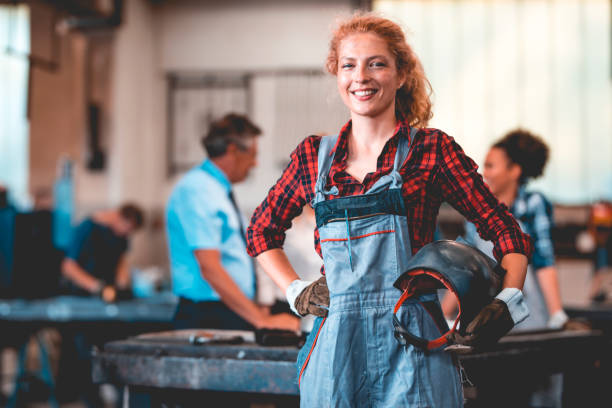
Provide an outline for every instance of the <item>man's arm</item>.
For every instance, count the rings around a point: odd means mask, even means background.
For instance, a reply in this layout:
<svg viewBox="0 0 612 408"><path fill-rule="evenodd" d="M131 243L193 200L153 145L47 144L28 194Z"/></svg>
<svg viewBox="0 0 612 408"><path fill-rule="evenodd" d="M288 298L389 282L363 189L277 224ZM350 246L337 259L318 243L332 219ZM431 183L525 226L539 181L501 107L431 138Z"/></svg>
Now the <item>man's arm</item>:
<svg viewBox="0 0 612 408"><path fill-rule="evenodd" d="M199 249L194 251L194 254L199 263L202 276L220 296L222 302L233 311L256 328L261 328L265 327L283 329L295 331L299 330L299 320L289 314L269 315L261 308L248 298L244 294L236 284L221 264L220 253L217 249Z"/></svg>
<svg viewBox="0 0 612 408"><path fill-rule="evenodd" d="M124 253L120 258L117 267L115 279L115 284L118 289L127 289L130 285L130 273L126 255Z"/></svg>
<svg viewBox="0 0 612 408"><path fill-rule="evenodd" d="M76 285L81 288L93 294L99 292L103 286L103 282L99 280L87 272L82 268L72 259L66 257L62 263L62 274Z"/></svg>

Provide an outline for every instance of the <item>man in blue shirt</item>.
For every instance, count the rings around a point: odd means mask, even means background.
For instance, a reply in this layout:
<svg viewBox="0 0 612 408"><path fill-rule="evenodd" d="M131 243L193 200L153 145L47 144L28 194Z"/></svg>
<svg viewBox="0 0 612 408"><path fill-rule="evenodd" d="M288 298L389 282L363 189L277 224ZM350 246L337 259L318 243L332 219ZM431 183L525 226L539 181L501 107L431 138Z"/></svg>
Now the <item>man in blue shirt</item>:
<svg viewBox="0 0 612 408"><path fill-rule="evenodd" d="M256 284L254 263L246 251L246 240L243 220L232 194L232 184L245 180L251 170L256 164L257 138L262 132L247 117L235 114L229 114L212 124L202 142L209 158L186 173L175 186L168 200L166 212L168 241L172 276L173 291L180 299L174 319L176 329L195 328L242 329L271 328L298 330L299 320L288 314L270 315L266 309L255 304Z"/></svg>

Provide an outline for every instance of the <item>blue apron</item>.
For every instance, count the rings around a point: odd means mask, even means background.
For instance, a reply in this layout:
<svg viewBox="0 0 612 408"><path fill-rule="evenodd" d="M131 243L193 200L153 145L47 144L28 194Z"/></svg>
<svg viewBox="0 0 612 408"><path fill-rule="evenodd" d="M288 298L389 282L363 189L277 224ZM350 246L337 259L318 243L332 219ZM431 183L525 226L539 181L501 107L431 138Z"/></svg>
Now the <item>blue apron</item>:
<svg viewBox="0 0 612 408"><path fill-rule="evenodd" d="M401 293L392 285L412 255L405 206L401 191L403 181L398 171L410 149L407 139L401 137L395 158L392 172L381 177L365 194L327 200L327 195L338 195L337 187L325 190L333 157L331 153L339 136L322 137L318 155L318 176L313 203L315 210L330 297L328 317L316 319L309 337L298 355L298 381L302 407L463 407L463 398L459 372L450 355L441 349L426 351L411 345L401 346L393 336L393 308ZM396 315L410 332L425 338L435 338L448 330L434 292L405 300ZM417 129L411 129L410 141L414 139Z"/></svg>

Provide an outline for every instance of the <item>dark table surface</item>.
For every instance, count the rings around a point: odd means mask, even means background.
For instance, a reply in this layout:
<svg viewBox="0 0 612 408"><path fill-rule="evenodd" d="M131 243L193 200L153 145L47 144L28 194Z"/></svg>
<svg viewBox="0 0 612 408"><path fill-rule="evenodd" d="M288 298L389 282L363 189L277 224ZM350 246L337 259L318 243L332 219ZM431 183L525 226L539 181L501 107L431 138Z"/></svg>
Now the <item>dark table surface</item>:
<svg viewBox="0 0 612 408"><path fill-rule="evenodd" d="M294 395L298 394L295 363L299 349L293 346L275 347L262 346L252 342L252 333L244 332L246 341L241 344L192 344L194 330L145 335L108 343L100 350L94 351L93 377L95 382L149 387L225 391ZM600 331L587 330L579 332L549 331L523 333L506 336L495 346L487 350L460 350L456 354L470 376L485 372L490 376L498 372L507 372L517 365L521 369L559 372L583 362L590 364L600 351L609 345L609 341ZM214 334L224 332L208 331Z"/></svg>
<svg viewBox="0 0 612 408"><path fill-rule="evenodd" d="M15 348L19 351L18 371L15 375L15 383L22 384L29 378L26 371L25 348L33 337L39 340L32 344L38 344L45 356L58 351L39 338L42 329L50 328L57 329L62 338L61 378L68 372L82 376L91 371L90 367L79 358L77 343L83 347L83 355L87 355L89 347L100 347L107 342L132 336L142 333L169 329L177 304L176 298L169 294L162 294L151 298L139 298L111 303L106 303L95 297L61 296L42 299L0 299L0 348ZM47 368L29 373L47 381L50 376L47 357L40 357L46 360L40 365ZM72 388L73 378L68 375L69 381L56 380L58 387L63 389ZM84 368L84 372L78 374L74 367L76 361ZM21 398L22 392L13 392L13 403ZM50 390L56 392L56 384L52 381L47 384ZM70 357L63 357L66 350L70 352Z"/></svg>
<svg viewBox="0 0 612 408"><path fill-rule="evenodd" d="M595 304L587 306L565 306L564 309L568 315L568 316L578 318L583 318L590 321L597 320L601 320L608 321L612 323L612 303L603 303L601 304Z"/></svg>

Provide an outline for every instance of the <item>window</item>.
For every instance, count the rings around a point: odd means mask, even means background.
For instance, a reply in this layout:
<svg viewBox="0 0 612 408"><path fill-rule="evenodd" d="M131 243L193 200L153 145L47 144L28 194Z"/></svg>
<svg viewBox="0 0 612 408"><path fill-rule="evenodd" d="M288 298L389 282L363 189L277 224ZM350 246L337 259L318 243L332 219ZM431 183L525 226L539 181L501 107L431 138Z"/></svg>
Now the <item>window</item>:
<svg viewBox="0 0 612 408"><path fill-rule="evenodd" d="M28 57L30 47L29 8L23 4L16 6L0 6L0 183L8 187L10 200L20 207L26 206L28 202L28 129L27 106L28 72L29 68Z"/></svg>
<svg viewBox="0 0 612 408"><path fill-rule="evenodd" d="M374 9L401 23L408 33L408 40L420 57L434 91L434 117L429 126L439 128L454 136L468 154L481 165L490 144L511 129L520 126L539 134L547 141L551 149L551 158L543 177L533 182L532 188L542 191L554 202L567 204L588 202L601 198L612 199L612 78L610 32L610 0L515 0L498 2L482 0L434 1L403 1L381 0L374 2Z"/></svg>

